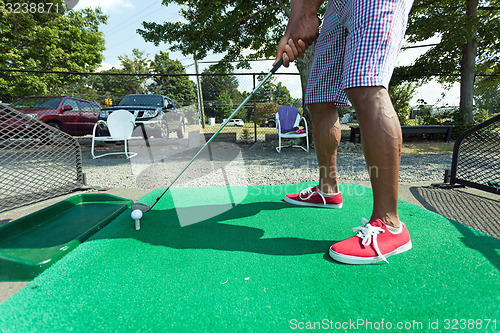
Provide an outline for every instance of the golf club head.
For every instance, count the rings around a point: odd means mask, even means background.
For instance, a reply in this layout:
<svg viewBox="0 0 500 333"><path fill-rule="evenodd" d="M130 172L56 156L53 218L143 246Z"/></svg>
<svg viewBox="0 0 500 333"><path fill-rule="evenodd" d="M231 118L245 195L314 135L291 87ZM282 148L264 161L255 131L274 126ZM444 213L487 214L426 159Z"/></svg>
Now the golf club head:
<svg viewBox="0 0 500 333"><path fill-rule="evenodd" d="M132 210L139 210L143 212L143 213L148 212L151 208L152 207L141 203L133 203L131 206Z"/></svg>

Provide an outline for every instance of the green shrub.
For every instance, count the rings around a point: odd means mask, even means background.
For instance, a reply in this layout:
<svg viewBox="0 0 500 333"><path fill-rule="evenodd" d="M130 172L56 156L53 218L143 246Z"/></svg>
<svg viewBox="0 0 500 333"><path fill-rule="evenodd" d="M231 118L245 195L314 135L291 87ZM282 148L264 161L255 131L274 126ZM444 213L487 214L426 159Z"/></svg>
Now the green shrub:
<svg viewBox="0 0 500 333"><path fill-rule="evenodd" d="M241 140L247 143L251 142L252 138L252 136L250 134L249 130L246 128L245 127L242 131L242 133Z"/></svg>
<svg viewBox="0 0 500 333"><path fill-rule="evenodd" d="M262 103L257 105L256 108L256 123L258 124L262 124L264 123L266 118L269 117L275 116L276 112L278 111L279 107L278 103L274 102L265 102L267 103Z"/></svg>
<svg viewBox="0 0 500 333"><path fill-rule="evenodd" d="M389 94L391 98L392 103L400 121L401 125L408 125L409 120L411 112L410 102L414 95L416 86L410 82L405 82L398 85L389 87Z"/></svg>

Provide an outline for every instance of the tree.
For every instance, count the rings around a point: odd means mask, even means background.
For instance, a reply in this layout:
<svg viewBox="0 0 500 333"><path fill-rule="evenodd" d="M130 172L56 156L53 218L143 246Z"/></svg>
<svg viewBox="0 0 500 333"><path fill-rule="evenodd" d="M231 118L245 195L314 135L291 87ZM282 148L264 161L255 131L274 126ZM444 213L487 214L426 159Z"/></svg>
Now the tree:
<svg viewBox="0 0 500 333"><path fill-rule="evenodd" d="M259 103L256 108L255 113L256 111L256 123L259 124L264 125L267 117L274 117L279 108L279 105L275 102L267 102L265 103Z"/></svg>
<svg viewBox="0 0 500 333"><path fill-rule="evenodd" d="M221 96L224 96L222 92L227 92L227 96L233 101L237 100L241 98L241 94L238 90L239 85L236 76L227 74L227 67L224 67L213 65L203 71L203 75L201 81L205 111L206 117L215 117L217 114L217 102Z"/></svg>
<svg viewBox="0 0 500 333"><path fill-rule="evenodd" d="M148 74L150 69L150 61L147 57L147 55L144 51L134 48L132 51L133 58L126 55L120 56L118 58L120 61L123 69L123 73ZM132 81L131 85L137 88L133 91L129 91L129 94L144 94L148 93L148 86L147 82L148 78L144 76L128 76L126 80Z"/></svg>
<svg viewBox="0 0 500 333"><path fill-rule="evenodd" d="M475 105L477 110L484 110L490 115L500 112L500 77L491 77L487 76L478 78L476 82L475 97Z"/></svg>
<svg viewBox="0 0 500 333"><path fill-rule="evenodd" d="M122 97L128 94L138 94L151 92L168 96L183 106L194 104L196 101L196 96L194 90L194 83L185 76L155 76L152 81L149 76L119 75L122 74L133 74L137 73L144 74L185 74L185 70L180 62L169 58L169 54L165 52L161 52L155 56L153 61L147 59L144 52L134 49L131 56L125 55L118 57L121 61L121 68L114 68L99 72L104 75L94 75L81 82L78 86L82 91L86 90L89 97L95 95L95 99L104 102L104 98L112 98L114 104L119 102Z"/></svg>
<svg viewBox="0 0 500 333"><path fill-rule="evenodd" d="M165 22L161 24L150 22L143 22L144 29L138 29L138 33L147 41L152 42L157 46L162 42L171 44L170 50L180 51L185 55L195 55L195 59L203 59L210 50L218 53L227 53L221 61L227 64L231 61L239 61L237 68L249 68L249 60L261 58L273 58L276 54L277 45L285 30L287 19L290 13L289 2L280 0L271 1L267 0L247 1L225 0L218 1L204 0L191 0L187 2L183 0L164 0L162 4L167 5L174 3L184 6L179 13L186 19L182 22ZM304 94L314 54L314 48L312 45L308 50L304 59L296 61L299 70ZM242 55L242 50L253 50L254 52L246 56Z"/></svg>
<svg viewBox="0 0 500 333"><path fill-rule="evenodd" d="M98 75L92 76L89 80L89 84L96 92L101 99L108 98L113 98L113 104L118 103L125 95L132 94L144 94L149 92L148 81L148 76L119 75L122 74L146 74L150 73L150 60L146 58L146 53L137 49L132 49L132 56L124 55L118 57L121 62L121 68L112 68L108 70L101 71L102 75Z"/></svg>
<svg viewBox="0 0 500 333"><path fill-rule="evenodd" d="M407 125L410 117L411 111L410 102L413 97L415 93L415 84L410 82L403 82L397 85L391 85L389 88L389 94L391 98L392 103L400 121L401 125Z"/></svg>
<svg viewBox="0 0 500 333"><path fill-rule="evenodd" d="M96 96L93 98L103 104L105 98L111 98L113 103L116 104L127 94L135 93L142 90L141 82L130 76L118 75L127 73L123 69L113 68L99 72L101 75L93 75L88 78L88 87L94 91ZM106 75L108 74L116 74L114 75Z"/></svg>
<svg viewBox="0 0 500 333"><path fill-rule="evenodd" d="M273 96L274 96L274 100L280 105L282 106L287 105L293 105L294 102L291 96L290 92L286 86L285 86L280 82L279 81L275 88Z"/></svg>
<svg viewBox="0 0 500 333"><path fill-rule="evenodd" d="M246 1L225 0L216 2L208 0L192 0L187 3L183 0L164 0L162 4L176 3L181 6L187 4L180 12L187 22L166 22L162 24L143 22L144 29L137 30L146 40L157 44L161 42L172 43L171 49L175 51L181 51L186 55L192 55L196 54L198 59L202 59L206 57L208 51L212 50L218 53L227 52L224 61L232 61L239 60L243 62L239 66L248 66L248 60L255 59L259 57L271 57L275 55L277 43L285 28L284 23L287 9L281 1L274 2L265 0L251 1ZM243 49L255 50L255 53L246 57L242 56Z"/></svg>
<svg viewBox="0 0 500 333"><path fill-rule="evenodd" d="M7 69L41 70L58 71L94 71L102 62L105 41L102 34L99 30L99 24L106 23L107 18L100 9L85 9L78 11L68 11L62 0L55 0L51 1L57 8L53 6L50 12L25 12L15 13L6 6L7 1L0 0L0 68ZM7 72L1 72L0 77L0 99L6 102L10 102L26 95L43 94L62 94L69 85L79 80L80 76ZM46 3L40 0L36 1L19 0L15 3L39 4Z"/></svg>
<svg viewBox="0 0 500 333"><path fill-rule="evenodd" d="M216 114L220 120L228 118L233 111L233 102L230 95L228 91L221 91L220 95L216 98L215 104Z"/></svg>
<svg viewBox="0 0 500 333"><path fill-rule="evenodd" d="M150 90L168 96L182 105L189 105L196 102L196 97L194 83L185 76L154 76L154 83L150 86ZM155 55L154 59L151 63L151 71L156 74L186 74L185 70L180 61L170 59L169 53L160 51L160 53Z"/></svg>
<svg viewBox="0 0 500 333"><path fill-rule="evenodd" d="M279 106L288 105L292 105L293 103L290 92L287 87L282 84L281 82L275 83L277 77L270 77L261 87L258 91L254 93L257 102L268 102L275 101ZM267 73L261 73L257 78L258 82L262 80Z"/></svg>
<svg viewBox="0 0 500 333"><path fill-rule="evenodd" d="M93 75L88 78L86 84L91 92L93 90L96 96L94 99L103 104L105 98L111 98L113 103L116 104L126 95L131 94L141 94L149 92L148 85L148 78L144 76L122 75L123 74L147 74L150 72L149 63L150 61L145 57L145 53L137 49L133 49L131 57L127 55L119 56L122 68L113 68L99 72L101 75Z"/></svg>
<svg viewBox="0 0 500 333"><path fill-rule="evenodd" d="M461 84L460 93L460 109L467 123L471 124L473 120L473 102L474 82L476 70L483 71L487 68L492 68L496 73L500 68L500 50L498 44L498 31L500 31L500 22L499 18L500 0L416 0L410 14L407 33L409 42L420 42L436 36L440 38L439 43L431 48L416 60L414 65L407 69L407 73L415 79L422 78L429 78L437 73L442 74L441 82L454 82L460 80Z"/></svg>
<svg viewBox="0 0 500 333"><path fill-rule="evenodd" d="M267 81L263 83L259 90L254 93L255 98L257 102L269 102L273 101L274 93L274 92L276 88L276 84L273 82L277 79L276 78L272 76ZM257 76L257 81L259 82L265 77L266 73L262 73Z"/></svg>
<svg viewBox="0 0 500 333"><path fill-rule="evenodd" d="M302 99L300 98L292 98L292 104L290 105L297 107L302 114L303 111L303 106Z"/></svg>

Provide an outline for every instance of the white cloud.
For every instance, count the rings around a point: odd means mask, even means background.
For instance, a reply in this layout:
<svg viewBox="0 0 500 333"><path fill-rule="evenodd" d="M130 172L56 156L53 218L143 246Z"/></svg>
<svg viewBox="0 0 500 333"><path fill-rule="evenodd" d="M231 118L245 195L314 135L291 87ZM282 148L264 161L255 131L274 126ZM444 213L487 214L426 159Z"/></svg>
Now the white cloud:
<svg viewBox="0 0 500 333"><path fill-rule="evenodd" d="M105 62L101 63L100 67L95 71L98 72L111 69L113 66L111 64L107 63L103 63Z"/></svg>
<svg viewBox="0 0 500 333"><path fill-rule="evenodd" d="M98 72L111 69L112 68L121 69L122 67L121 62L119 61L114 64L112 64L108 62L102 62L100 66L96 71L97 72Z"/></svg>
<svg viewBox="0 0 500 333"><path fill-rule="evenodd" d="M101 7L106 14L112 11L119 11L123 9L135 9L135 7L130 0L80 0L75 8L76 10L89 7L94 8Z"/></svg>
<svg viewBox="0 0 500 333"><path fill-rule="evenodd" d="M414 97L411 102L411 105L416 105L418 99L422 99L428 104L438 106L458 106L460 98L460 86L457 82L453 84L450 89L444 89L442 85L438 81L432 80L427 83L417 88L416 93Z"/></svg>

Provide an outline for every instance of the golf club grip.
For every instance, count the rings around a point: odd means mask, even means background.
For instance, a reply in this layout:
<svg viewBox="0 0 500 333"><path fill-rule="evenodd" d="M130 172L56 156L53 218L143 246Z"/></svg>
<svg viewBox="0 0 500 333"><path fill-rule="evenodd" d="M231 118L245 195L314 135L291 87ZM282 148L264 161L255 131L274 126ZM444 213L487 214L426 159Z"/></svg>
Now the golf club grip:
<svg viewBox="0 0 500 333"><path fill-rule="evenodd" d="M219 128L201 148L190 161L173 180L168 186L160 195L151 206L151 209L161 198L180 177L201 153L213 140L222 130L227 124L240 110L248 101L259 88L267 81L269 77L273 74L281 67L283 63L282 57L273 67L271 70L259 83L250 93L228 118L223 122Z"/></svg>
<svg viewBox="0 0 500 333"><path fill-rule="evenodd" d="M271 70L270 72L273 74L283 65L283 58L281 58L274 66Z"/></svg>

